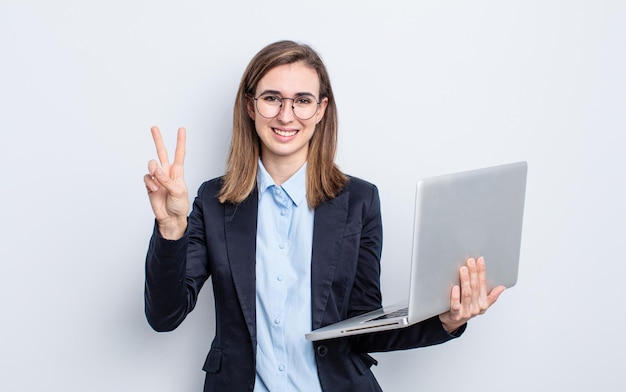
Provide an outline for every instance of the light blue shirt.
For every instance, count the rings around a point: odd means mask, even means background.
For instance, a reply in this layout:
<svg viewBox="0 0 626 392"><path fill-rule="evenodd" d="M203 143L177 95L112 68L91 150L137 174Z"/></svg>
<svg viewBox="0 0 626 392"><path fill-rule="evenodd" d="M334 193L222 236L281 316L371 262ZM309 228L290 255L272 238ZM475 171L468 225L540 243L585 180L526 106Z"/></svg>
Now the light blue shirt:
<svg viewBox="0 0 626 392"><path fill-rule="evenodd" d="M283 186L277 186L260 161L257 179L259 201L258 206L256 256L256 310L257 342L255 391L321 391L314 355L313 343L305 339L304 334L311 330L311 261L314 213L308 206L305 192L306 162Z"/></svg>

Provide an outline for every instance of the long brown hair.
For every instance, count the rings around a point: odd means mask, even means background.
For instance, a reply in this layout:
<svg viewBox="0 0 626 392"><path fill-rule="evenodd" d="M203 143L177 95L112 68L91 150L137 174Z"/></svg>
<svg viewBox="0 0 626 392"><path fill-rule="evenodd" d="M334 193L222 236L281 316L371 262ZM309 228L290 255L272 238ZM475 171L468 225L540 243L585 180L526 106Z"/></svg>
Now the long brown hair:
<svg viewBox="0 0 626 392"><path fill-rule="evenodd" d="M255 188L260 152L260 140L256 132L254 122L249 116L246 108L248 96L253 96L259 82L269 71L277 66L301 62L315 70L319 78L320 88L320 100L327 97L328 101L325 113L310 141L307 163L306 184L307 202L310 208L316 208L319 204L336 196L345 185L348 180L334 162L337 145L338 122L336 105L328 73L319 55L309 46L291 41L279 41L265 47L251 60L241 79L234 107L232 138L222 187L218 196L221 202L239 203L246 199Z"/></svg>

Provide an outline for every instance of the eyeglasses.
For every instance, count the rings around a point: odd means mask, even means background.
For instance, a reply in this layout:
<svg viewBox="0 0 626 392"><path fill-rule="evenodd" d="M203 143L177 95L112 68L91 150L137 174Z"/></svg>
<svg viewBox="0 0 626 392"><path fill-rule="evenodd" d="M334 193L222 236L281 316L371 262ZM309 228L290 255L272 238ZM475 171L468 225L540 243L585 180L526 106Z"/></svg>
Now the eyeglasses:
<svg viewBox="0 0 626 392"><path fill-rule="evenodd" d="M284 100L292 100L292 107L294 115L301 120L307 120L313 117L317 111L320 103L311 94L300 95L293 98L284 98L271 93L266 93L256 97L251 96L255 101L257 111L262 116L269 119L276 117L282 109Z"/></svg>

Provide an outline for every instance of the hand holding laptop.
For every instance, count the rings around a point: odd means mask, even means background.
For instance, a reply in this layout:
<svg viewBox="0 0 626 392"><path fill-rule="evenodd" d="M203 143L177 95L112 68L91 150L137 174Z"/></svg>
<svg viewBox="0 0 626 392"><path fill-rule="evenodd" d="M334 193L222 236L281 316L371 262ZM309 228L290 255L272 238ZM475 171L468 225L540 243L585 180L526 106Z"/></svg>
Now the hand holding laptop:
<svg viewBox="0 0 626 392"><path fill-rule="evenodd" d="M445 331L452 332L459 328L472 318L478 315L485 313L490 306L495 303L501 293L505 290L505 286L497 286L487 293L487 285L485 261L483 257L479 257L477 260L473 258L468 258L465 265L459 268L459 275L460 285L454 285L451 291L450 306L450 310L439 316Z"/></svg>

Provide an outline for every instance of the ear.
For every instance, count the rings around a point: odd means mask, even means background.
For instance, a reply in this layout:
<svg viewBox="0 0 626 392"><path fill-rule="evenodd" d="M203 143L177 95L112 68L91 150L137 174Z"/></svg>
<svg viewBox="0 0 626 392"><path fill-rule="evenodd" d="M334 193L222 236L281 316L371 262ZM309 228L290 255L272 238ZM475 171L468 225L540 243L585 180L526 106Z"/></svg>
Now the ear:
<svg viewBox="0 0 626 392"><path fill-rule="evenodd" d="M328 105L328 98L326 97L324 97L320 103L319 106L318 111L316 114L316 124L318 124L322 119L325 113L325 111Z"/></svg>
<svg viewBox="0 0 626 392"><path fill-rule="evenodd" d="M255 107L253 98L248 95L244 95L246 110L250 118L254 121L256 115L255 111Z"/></svg>

